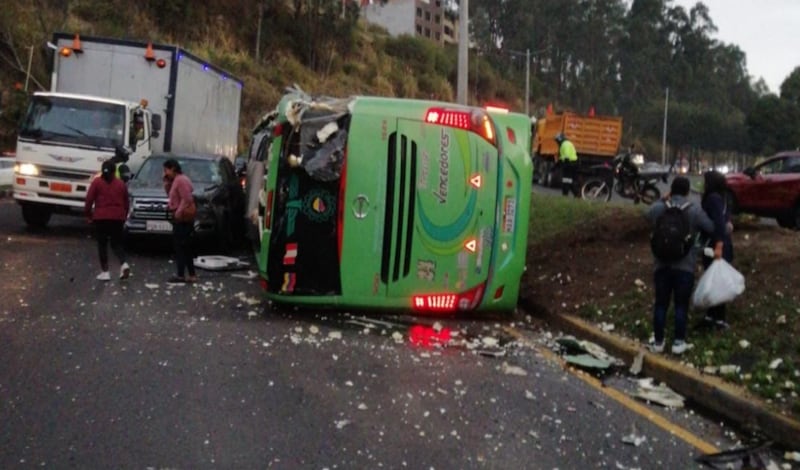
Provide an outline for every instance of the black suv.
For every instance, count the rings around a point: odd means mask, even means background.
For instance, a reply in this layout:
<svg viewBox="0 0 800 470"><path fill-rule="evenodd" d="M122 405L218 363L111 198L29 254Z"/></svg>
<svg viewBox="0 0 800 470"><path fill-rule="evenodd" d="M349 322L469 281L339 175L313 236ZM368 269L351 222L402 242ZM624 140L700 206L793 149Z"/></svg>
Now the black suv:
<svg viewBox="0 0 800 470"><path fill-rule="evenodd" d="M219 155L191 154L156 154L147 158L128 185L130 199L130 210L125 224L126 232L130 235L157 235L172 234L172 215L167 209L168 199L163 186L163 165L166 160L172 158L178 161L183 172L192 182L197 210L195 222L195 236L222 251L228 251L242 238L244 227L244 196L240 181L229 158Z"/></svg>

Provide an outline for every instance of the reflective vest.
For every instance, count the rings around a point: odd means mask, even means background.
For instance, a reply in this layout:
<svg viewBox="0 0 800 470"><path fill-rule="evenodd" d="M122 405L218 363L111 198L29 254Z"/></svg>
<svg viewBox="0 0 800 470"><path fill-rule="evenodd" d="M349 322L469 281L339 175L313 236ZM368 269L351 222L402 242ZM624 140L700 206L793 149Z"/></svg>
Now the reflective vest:
<svg viewBox="0 0 800 470"><path fill-rule="evenodd" d="M559 159L563 161L572 162L577 162L578 158L576 150L572 142L568 140L564 140L560 145L559 152Z"/></svg>

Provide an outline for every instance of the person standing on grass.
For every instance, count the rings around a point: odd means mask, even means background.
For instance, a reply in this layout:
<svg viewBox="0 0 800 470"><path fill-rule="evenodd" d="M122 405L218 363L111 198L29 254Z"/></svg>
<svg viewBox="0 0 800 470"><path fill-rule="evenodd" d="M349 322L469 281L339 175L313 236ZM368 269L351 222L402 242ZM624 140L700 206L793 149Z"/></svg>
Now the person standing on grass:
<svg viewBox="0 0 800 470"><path fill-rule="evenodd" d="M120 279L127 279L130 274L130 268L126 260L126 255L123 240L123 227L128 213L129 203L127 187L119 178L115 177L116 167L114 161L105 161L101 166L101 175L92 180L85 199L85 214L88 222L94 224L98 250L101 272L95 279L102 281L111 281L109 270L108 249L109 241L113 251L120 263Z"/></svg>
<svg viewBox="0 0 800 470"><path fill-rule="evenodd" d="M713 230L704 230L708 240L707 246L712 247L714 254L712 258L703 255L703 266L706 270L715 259L724 258L728 263L732 263L734 255L732 239L733 226L731 220L731 208L726 204L725 195L727 188L725 175L717 171L707 171L704 175L704 190L702 198L702 208L713 222ZM708 309L700 326L714 327L720 330L724 330L729 328L726 318L726 307L724 303Z"/></svg>
<svg viewBox="0 0 800 470"><path fill-rule="evenodd" d="M576 199L580 196L580 191L578 185L578 156L574 144L562 133L558 133L554 138L559 147L559 151L556 157L557 164L561 166L562 172L562 183L561 187L563 196L568 196L570 190Z"/></svg>
<svg viewBox="0 0 800 470"><path fill-rule="evenodd" d="M689 237L685 239L686 244L680 252L669 260L662 259L654 252L655 265L654 276L655 298L653 310L653 338L648 345L652 352L661 353L664 349L666 316L672 297L674 301L675 323L674 340L671 350L673 354L681 354L692 346L686 342L687 319L691 295L695 280L696 254L693 244L699 230L706 231L713 229L713 223L700 206L691 202L688 197L690 189L690 182L686 177L678 176L672 181L670 191L663 198L652 205L646 216L654 226L665 223L666 216L662 217L670 207L677 207L688 226Z"/></svg>
<svg viewBox="0 0 800 470"><path fill-rule="evenodd" d="M168 159L163 163L164 187L168 195L168 208L173 214L173 240L177 273L167 281L171 283L193 283L197 281L193 259L191 240L194 229L194 217L195 205L193 195L193 188L191 180L184 174L178 161L174 159ZM189 274L184 277L185 272Z"/></svg>

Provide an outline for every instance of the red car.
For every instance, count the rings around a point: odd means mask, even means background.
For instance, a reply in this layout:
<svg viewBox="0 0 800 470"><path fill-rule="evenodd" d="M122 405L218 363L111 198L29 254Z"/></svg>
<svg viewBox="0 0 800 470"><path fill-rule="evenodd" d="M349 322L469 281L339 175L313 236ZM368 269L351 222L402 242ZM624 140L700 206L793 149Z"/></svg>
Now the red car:
<svg viewBox="0 0 800 470"><path fill-rule="evenodd" d="M776 218L778 223L781 227L800 229L800 151L789 151L779 153L756 166L747 168L741 173L727 174L727 182L730 192L728 201L732 206L734 213L748 213L763 217Z"/></svg>

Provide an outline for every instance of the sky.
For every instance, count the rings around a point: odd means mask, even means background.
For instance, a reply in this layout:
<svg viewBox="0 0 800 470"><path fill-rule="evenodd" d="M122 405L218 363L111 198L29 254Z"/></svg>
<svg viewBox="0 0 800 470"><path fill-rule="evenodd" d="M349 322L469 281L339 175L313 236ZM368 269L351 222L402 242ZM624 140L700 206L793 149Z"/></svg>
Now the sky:
<svg viewBox="0 0 800 470"><path fill-rule="evenodd" d="M710 17L717 28L717 33L711 37L724 43L737 45L746 55L747 71L755 81L762 77L772 93L779 94L781 84L796 67L800 66L800 47L797 46L800 29L800 0L700 0L708 7ZM699 1L695 0L673 0L673 5L684 7L687 11Z"/></svg>

